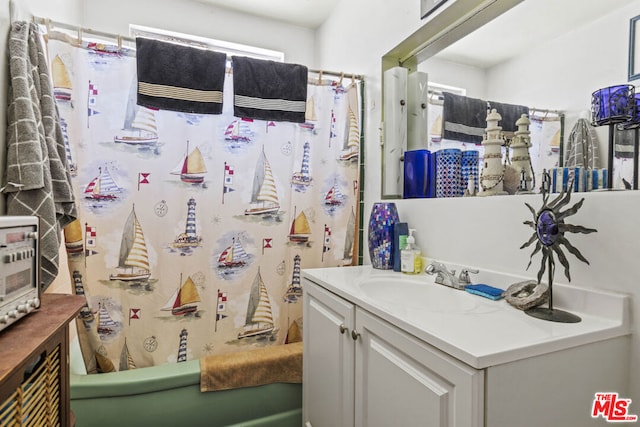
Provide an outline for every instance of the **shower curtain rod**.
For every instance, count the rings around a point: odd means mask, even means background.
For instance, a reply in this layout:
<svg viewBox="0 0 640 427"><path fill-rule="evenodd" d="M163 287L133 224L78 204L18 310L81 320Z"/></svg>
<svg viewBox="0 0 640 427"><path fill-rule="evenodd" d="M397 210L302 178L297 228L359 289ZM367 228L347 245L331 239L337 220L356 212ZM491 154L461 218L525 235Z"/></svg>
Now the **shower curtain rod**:
<svg viewBox="0 0 640 427"><path fill-rule="evenodd" d="M429 101L435 105L443 105L441 98L444 91L439 89L429 89L428 94L430 97ZM564 111L557 110L543 109L535 107L529 107L530 115L537 113L545 114L545 118L549 114L554 114L558 116L564 115ZM431 96L434 96L437 98L435 100L431 99Z"/></svg>
<svg viewBox="0 0 640 427"><path fill-rule="evenodd" d="M564 114L564 112L559 110L540 109L540 108L533 107L529 107L530 112L536 113L551 114L555 114L559 116Z"/></svg>
<svg viewBox="0 0 640 427"><path fill-rule="evenodd" d="M81 38L83 33L87 33L95 35L102 37L113 39L120 41L125 41L134 43L136 41L133 37L110 33L82 27L78 26L51 20L47 18L33 16L33 21L38 24L45 25L49 31L52 26L58 27L67 30L73 31L77 31L79 40Z"/></svg>
<svg viewBox="0 0 640 427"><path fill-rule="evenodd" d="M78 39L81 40L83 32L105 38L116 39L118 42L118 46L120 47L122 41L125 41L135 43L135 38L133 37L110 33L82 27L51 20L47 18L33 16L33 21L38 24L45 25L48 30L53 26L78 33ZM346 77L355 80L364 80L362 75L358 74L316 69L308 69L309 73L318 74L320 80L323 75L328 75L342 78Z"/></svg>

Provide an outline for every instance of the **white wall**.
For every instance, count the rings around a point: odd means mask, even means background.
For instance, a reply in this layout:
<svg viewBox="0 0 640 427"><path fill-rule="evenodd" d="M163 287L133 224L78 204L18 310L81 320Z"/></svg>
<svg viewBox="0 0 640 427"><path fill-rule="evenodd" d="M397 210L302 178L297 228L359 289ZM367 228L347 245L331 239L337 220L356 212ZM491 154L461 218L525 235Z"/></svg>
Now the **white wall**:
<svg viewBox="0 0 640 427"><path fill-rule="evenodd" d="M309 29L206 5L197 1L189 0L85 0L83 4L84 10L82 21L83 26L125 35L129 34L129 24L136 24L237 43L285 52L285 62L300 63L314 69L315 63L314 54L315 50L314 31Z"/></svg>
<svg viewBox="0 0 640 427"><path fill-rule="evenodd" d="M333 70L358 73L365 77L365 115L363 131L367 142L365 149L365 169L364 196L367 214L372 203L380 198L381 190L381 175L380 171L381 151L379 146L381 118L381 87L382 71L381 58L400 42L420 27L420 3L414 0L396 0L392 1L378 0L341 0L327 22L318 29L316 38L318 62L322 68Z"/></svg>
<svg viewBox="0 0 640 427"><path fill-rule="evenodd" d="M532 218L525 201L538 208L541 203L540 195L483 198L396 200L401 219L417 229L417 242L428 256L448 262L523 275L529 260L530 250L519 250L520 245L527 241L533 231L521 223ZM365 114L366 149L365 218L373 202L380 200L381 186L379 133L381 88L381 57L421 26L418 1L410 0L393 2L356 0L342 1L332 16L319 30L317 39L320 63L324 67L351 69L365 75L367 108ZM637 264L640 253L640 192L586 193L584 207L575 215L567 218L567 222L595 228L599 231L590 235L568 235L569 240L590 260L590 265L585 265L570 255L572 284L592 288L615 290L632 295L632 313L640 313L640 288ZM575 66L564 68L549 65L544 78L573 80L589 78L593 89L626 81L626 55L628 20L638 14L640 1L634 0L625 11L622 22L607 27L621 46L594 43L591 38L574 41L572 45L563 47L563 52L574 61ZM637 315L633 319L631 383L630 398L640 402L640 340L637 334ZM590 72L575 62L580 56L605 55L604 50L617 58L599 78L589 77ZM558 106L582 105L590 96L591 88L579 93L559 93ZM538 269L538 257L528 272L533 279ZM561 268L557 268L556 282L565 282ZM582 195L573 195L572 201L577 202ZM509 81L508 75L499 80L505 84ZM540 105L551 104L541 101Z"/></svg>
<svg viewBox="0 0 640 427"><path fill-rule="evenodd" d="M418 64L418 70L427 73L429 82L438 83L466 89L466 96L474 98L487 99L486 88L486 72L481 68L445 60L436 57L432 57Z"/></svg>
<svg viewBox="0 0 640 427"><path fill-rule="evenodd" d="M627 83L629 19L640 13L640 0L631 0L628 5L603 16L596 20L558 38L536 46L529 46L523 55L487 70L487 91L494 98L510 102L564 111L566 127L565 139L582 111L589 111L592 92L605 87ZM603 163L606 159L608 135L606 127L599 127L598 132Z"/></svg>

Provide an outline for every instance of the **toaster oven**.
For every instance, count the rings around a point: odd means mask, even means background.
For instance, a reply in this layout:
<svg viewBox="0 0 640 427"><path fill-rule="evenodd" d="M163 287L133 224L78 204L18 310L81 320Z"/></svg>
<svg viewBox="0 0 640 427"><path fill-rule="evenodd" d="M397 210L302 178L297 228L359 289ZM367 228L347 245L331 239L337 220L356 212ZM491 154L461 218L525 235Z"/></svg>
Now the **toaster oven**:
<svg viewBox="0 0 640 427"><path fill-rule="evenodd" d="M39 218L35 216L0 216L0 331L32 312L40 306L39 262L40 258L39 243Z"/></svg>

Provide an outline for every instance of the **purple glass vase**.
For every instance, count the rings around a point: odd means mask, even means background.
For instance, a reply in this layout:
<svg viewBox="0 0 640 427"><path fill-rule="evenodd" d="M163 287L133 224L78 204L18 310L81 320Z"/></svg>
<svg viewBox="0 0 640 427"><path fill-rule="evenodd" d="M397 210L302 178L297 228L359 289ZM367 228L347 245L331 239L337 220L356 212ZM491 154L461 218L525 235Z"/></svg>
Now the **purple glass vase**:
<svg viewBox="0 0 640 427"><path fill-rule="evenodd" d="M368 245L370 258L373 268L380 269L393 269L393 232L394 224L400 221L396 205L392 202L378 202L373 205L370 216L368 227Z"/></svg>

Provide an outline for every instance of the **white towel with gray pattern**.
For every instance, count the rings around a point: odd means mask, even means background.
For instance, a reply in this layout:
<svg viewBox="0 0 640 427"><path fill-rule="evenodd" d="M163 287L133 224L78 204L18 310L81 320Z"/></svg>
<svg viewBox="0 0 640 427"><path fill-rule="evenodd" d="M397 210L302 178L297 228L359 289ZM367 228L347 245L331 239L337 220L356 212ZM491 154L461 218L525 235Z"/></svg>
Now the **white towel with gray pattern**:
<svg viewBox="0 0 640 427"><path fill-rule="evenodd" d="M9 36L9 73L6 176L3 191L7 196L7 214L12 215L37 215L40 219L41 279L43 291L58 275L58 253L62 241L61 229L77 217L77 212L65 155L64 142L43 43L36 24L23 21L13 22Z"/></svg>

